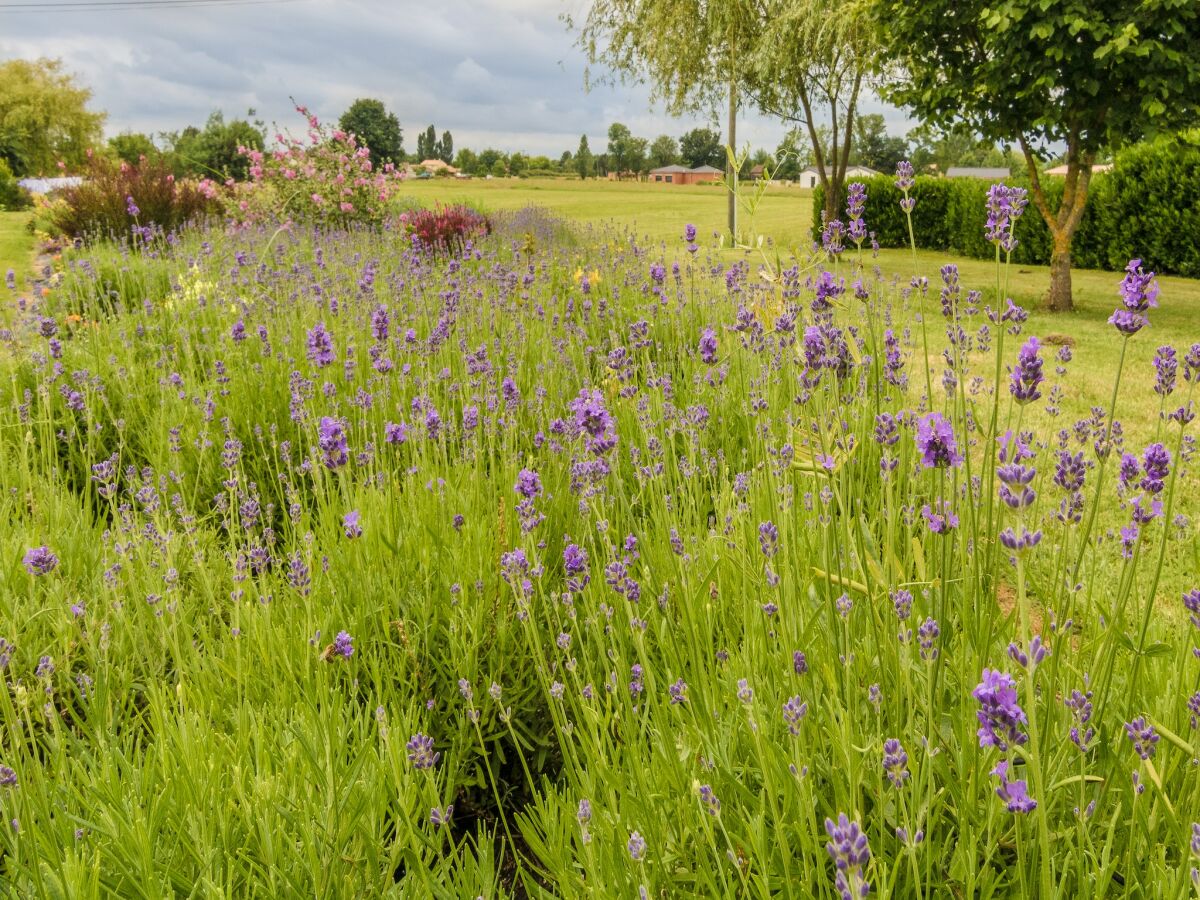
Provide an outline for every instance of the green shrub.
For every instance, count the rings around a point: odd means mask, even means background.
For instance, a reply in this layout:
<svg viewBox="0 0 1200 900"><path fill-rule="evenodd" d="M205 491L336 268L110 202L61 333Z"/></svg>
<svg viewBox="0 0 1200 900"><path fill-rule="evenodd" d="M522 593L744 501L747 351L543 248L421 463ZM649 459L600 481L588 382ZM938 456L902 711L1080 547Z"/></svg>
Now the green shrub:
<svg viewBox="0 0 1200 900"><path fill-rule="evenodd" d="M29 193L21 187L5 159L0 158L0 210L11 211L17 211L29 208L32 204L32 199Z"/></svg>
<svg viewBox="0 0 1200 900"><path fill-rule="evenodd" d="M1089 200L1072 245L1073 264L1080 267L1122 270L1130 258L1140 257L1149 270L1191 276L1200 275L1200 245L1194 237L1200 232L1200 137L1184 136L1135 146L1119 154L1113 171L1094 175L1089 186ZM984 235L986 197L991 184L988 180L918 177L911 193L918 200L913 211L914 238L919 249L948 251L975 258L991 258L996 251ZM865 221L882 247L908 247L909 239L905 216L899 205L902 195L888 175L863 180L868 192ZM1049 265L1052 249L1050 232L1031 198L1027 210L1017 224L1018 243L1012 262L1024 265ZM1065 178L1045 176L1041 182L1050 207L1057 210L1065 187ZM818 185L813 192L815 238L820 238L824 189ZM1023 174L1005 180L1009 184L1029 188L1031 184ZM838 208L845 205L844 191Z"/></svg>

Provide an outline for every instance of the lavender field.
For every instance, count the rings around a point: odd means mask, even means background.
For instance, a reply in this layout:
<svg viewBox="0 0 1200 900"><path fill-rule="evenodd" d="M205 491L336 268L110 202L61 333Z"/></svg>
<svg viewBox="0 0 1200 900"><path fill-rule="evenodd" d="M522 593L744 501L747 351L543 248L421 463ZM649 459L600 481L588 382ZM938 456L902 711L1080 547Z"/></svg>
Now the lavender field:
<svg viewBox="0 0 1200 900"><path fill-rule="evenodd" d="M570 225L534 208L472 221L469 239L424 240L394 217L372 227L191 226L69 248L44 292L10 278L6 300L15 312L0 358L0 893L13 897L1185 897L1196 890L1200 860L1200 678L1195 397L1200 345L1159 346L1151 326L1172 298L1136 260L1112 281L1112 337L1103 349L1034 335L1006 289L1013 225L1025 198L999 185L978 220L996 246L995 281L967 285L950 264L933 284L876 266L857 194L819 246L792 254L733 254L682 221L672 243ZM1109 402L1073 416L1072 356L1088 352L1112 364Z"/></svg>

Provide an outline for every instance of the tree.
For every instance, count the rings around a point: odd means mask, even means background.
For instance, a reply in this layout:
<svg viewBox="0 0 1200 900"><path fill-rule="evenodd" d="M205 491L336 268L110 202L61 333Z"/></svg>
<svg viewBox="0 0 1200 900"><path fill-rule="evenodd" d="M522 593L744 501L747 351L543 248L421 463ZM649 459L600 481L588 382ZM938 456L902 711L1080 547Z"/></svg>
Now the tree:
<svg viewBox="0 0 1200 900"><path fill-rule="evenodd" d="M0 64L0 159L6 160L16 177L51 173L60 161L73 168L83 163L88 149L100 142L105 114L88 109L93 92L78 83L73 75L65 71L61 60L44 58L33 61L15 59Z"/></svg>
<svg viewBox="0 0 1200 900"><path fill-rule="evenodd" d="M431 123L423 133L418 136L417 143L417 162L422 162L436 158L438 158L438 141L435 128Z"/></svg>
<svg viewBox="0 0 1200 900"><path fill-rule="evenodd" d="M478 154L479 165L484 172L492 172L494 175L494 169L497 162L503 163L504 154L500 151L492 148L486 148Z"/></svg>
<svg viewBox="0 0 1200 900"><path fill-rule="evenodd" d="M557 164L559 171L565 172L570 171L573 167L573 155L571 151L567 150L561 154Z"/></svg>
<svg viewBox="0 0 1200 900"><path fill-rule="evenodd" d="M574 157L574 167L581 180L587 179L595 174L595 161L589 147L586 134L581 136L579 145Z"/></svg>
<svg viewBox="0 0 1200 900"><path fill-rule="evenodd" d="M647 140L633 136L628 127L620 123L614 123L608 130L608 156L612 165L619 177L629 172L638 173L644 168L647 149Z"/></svg>
<svg viewBox="0 0 1200 900"><path fill-rule="evenodd" d="M353 134L369 148L372 162L377 167L389 162L397 163L403 160L402 130L398 119L395 114L388 111L381 100L367 98L355 99L339 120L340 129Z"/></svg>
<svg viewBox="0 0 1200 900"><path fill-rule="evenodd" d="M507 162L508 174L515 176L519 176L523 175L528 167L528 160L523 154L516 152L509 155Z"/></svg>
<svg viewBox="0 0 1200 900"><path fill-rule="evenodd" d="M679 160L679 142L674 138L667 135L660 135L650 146L648 153L648 165L653 169L677 164Z"/></svg>
<svg viewBox="0 0 1200 900"><path fill-rule="evenodd" d="M1098 154L1154 133L1183 127L1200 117L1200 4L1167 0L1057 0L1051 3L1040 0L926 0L918 5L905 0L871 0L880 35L898 65L886 95L941 128L961 123L988 140L1010 142L1020 146L1031 185L1033 203L1050 231L1052 242L1049 306L1051 310L1072 310L1071 245L1087 202L1092 165ZM1067 175L1057 209L1050 203L1039 170L1039 159L1054 143L1066 147Z"/></svg>
<svg viewBox="0 0 1200 900"><path fill-rule="evenodd" d="M474 175L479 174L481 168L479 157L472 150L465 148L458 150L453 163L456 168L465 173Z"/></svg>
<svg viewBox="0 0 1200 900"><path fill-rule="evenodd" d="M212 178L231 178L238 181L246 180L249 176L250 160L240 151L243 147L261 151L265 144L265 128L261 122L252 123L246 119L237 119L226 122L221 111L215 111L209 117L203 129L191 126L178 133L169 133L161 135L170 148L177 173ZM254 110L249 110L247 116L254 116Z"/></svg>
<svg viewBox="0 0 1200 900"><path fill-rule="evenodd" d="M870 73L876 69L880 46L870 19L864 14L862 0L763 0L759 10L762 17L747 79L750 92L761 109L806 130L812 147L812 164L824 189L826 219L836 218L852 145L858 102ZM828 127L827 137L821 126Z"/></svg>
<svg viewBox="0 0 1200 900"><path fill-rule="evenodd" d="M726 163L726 153L722 145L720 133L707 128L694 128L684 134L680 140L680 157L684 165L693 168L707 165L721 168Z"/></svg>
<svg viewBox="0 0 1200 900"><path fill-rule="evenodd" d="M437 148L437 157L448 164L451 163L454 156L453 145L453 139L449 130L443 131L441 140Z"/></svg>
<svg viewBox="0 0 1200 900"><path fill-rule="evenodd" d="M725 98L729 144L736 147L736 122L745 72L745 60L758 36L757 4L748 0L697 3L693 0L592 0L577 39L592 63L599 63L622 76L651 83L651 100L661 100L673 116L688 111L714 111ZM730 233L737 234L737 203L732 191L728 198L727 214ZM727 177L733 178L732 166L727 165Z"/></svg>
<svg viewBox="0 0 1200 900"><path fill-rule="evenodd" d="M113 137L108 140L108 148L118 159L130 165L136 165L143 156L148 159L158 157L162 153L155 144L150 136L143 133L125 131Z"/></svg>
<svg viewBox="0 0 1200 900"><path fill-rule="evenodd" d="M908 144L905 139L888 135L883 115L875 113L857 116L854 126L854 140L851 155L851 163L868 167L881 172L892 173L895 169L897 164L908 157Z"/></svg>

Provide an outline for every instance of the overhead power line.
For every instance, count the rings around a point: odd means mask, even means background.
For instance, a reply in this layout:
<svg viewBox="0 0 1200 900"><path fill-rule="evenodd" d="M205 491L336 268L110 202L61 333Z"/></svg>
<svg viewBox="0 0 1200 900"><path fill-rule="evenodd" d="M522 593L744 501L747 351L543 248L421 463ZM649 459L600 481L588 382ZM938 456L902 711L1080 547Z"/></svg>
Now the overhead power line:
<svg viewBox="0 0 1200 900"><path fill-rule="evenodd" d="M76 13L92 11L152 11L176 9L183 10L210 7L248 7L303 2L303 0L61 0L57 2L4 2L0 1L0 13L27 14L60 13Z"/></svg>

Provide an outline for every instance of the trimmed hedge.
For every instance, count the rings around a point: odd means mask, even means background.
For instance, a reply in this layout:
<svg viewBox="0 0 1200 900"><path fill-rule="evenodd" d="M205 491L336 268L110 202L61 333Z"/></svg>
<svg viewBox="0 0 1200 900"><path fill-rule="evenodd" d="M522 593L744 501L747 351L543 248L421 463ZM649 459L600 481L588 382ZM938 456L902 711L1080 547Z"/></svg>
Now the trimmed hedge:
<svg viewBox="0 0 1200 900"><path fill-rule="evenodd" d="M1180 138L1135 146L1119 154L1113 171L1092 176L1087 207L1073 241L1072 258L1074 266L1120 271L1132 257L1142 258L1147 268L1163 273L1200 277L1200 141ZM980 179L949 179L919 176L911 193L917 199L912 218L917 248L951 252L975 258L991 258L996 250L984 237L985 201L991 182ZM899 206L902 195L889 176L880 175L864 180L868 197L864 219L882 247L908 247L907 219ZM1051 252L1050 233L1032 201L1017 225L1018 244L1012 260L1019 264L1049 264ZM1053 209L1058 207L1064 187L1064 178L1043 178L1043 186ZM813 235L818 240L825 192L819 184L813 191ZM1028 179L1021 175L1005 180L1010 184L1029 188Z"/></svg>

